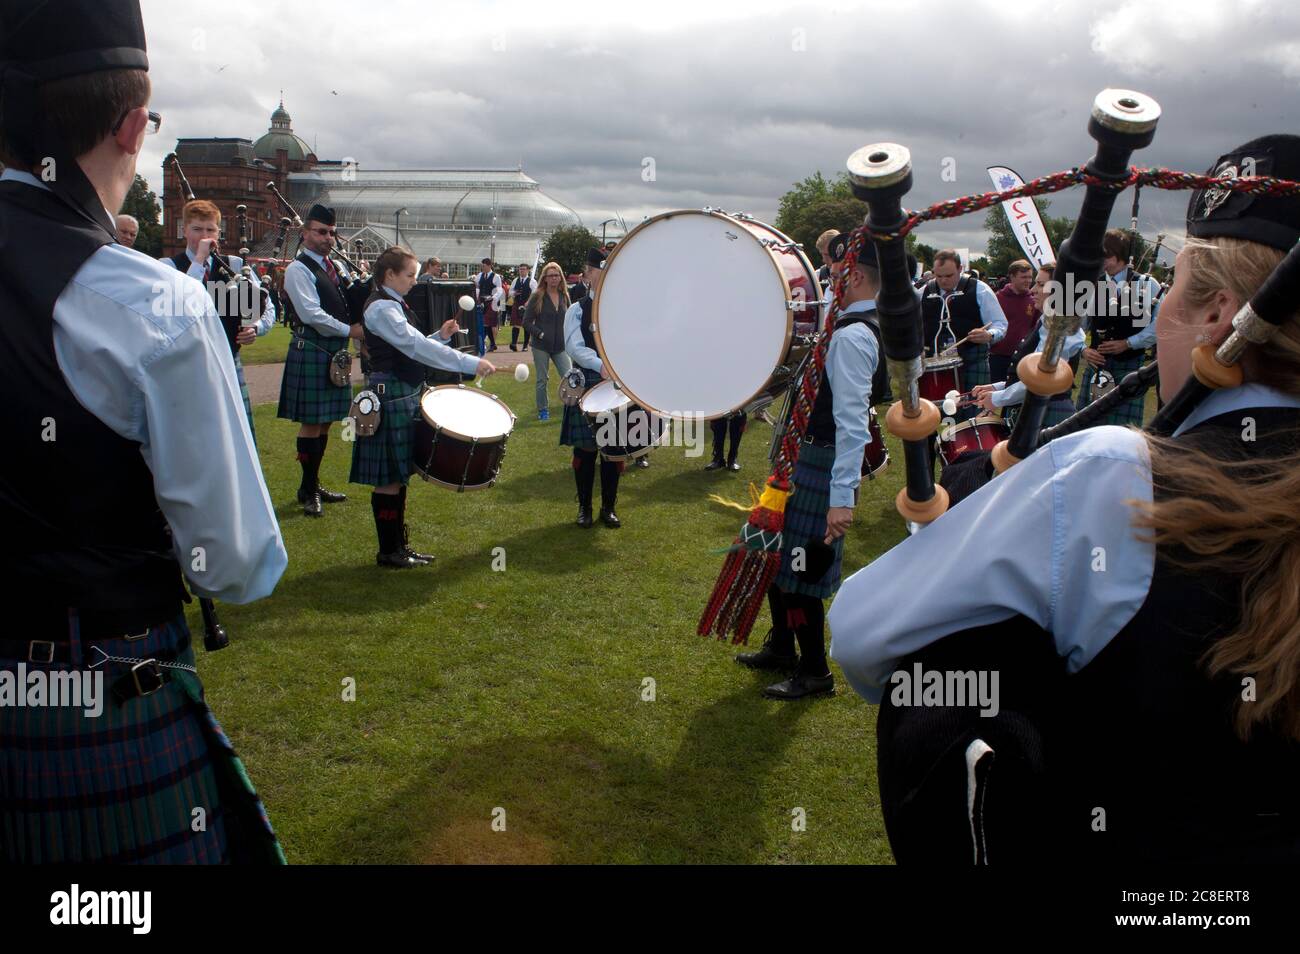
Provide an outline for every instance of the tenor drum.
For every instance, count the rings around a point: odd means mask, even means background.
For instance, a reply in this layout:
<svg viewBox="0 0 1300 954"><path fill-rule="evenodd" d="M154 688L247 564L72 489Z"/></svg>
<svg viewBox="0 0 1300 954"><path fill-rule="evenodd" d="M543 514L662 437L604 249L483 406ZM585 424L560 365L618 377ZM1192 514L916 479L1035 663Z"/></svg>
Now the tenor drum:
<svg viewBox="0 0 1300 954"><path fill-rule="evenodd" d="M868 431L871 439L865 448L863 466L861 476L868 479L873 479L889 465L890 459L877 418L875 408L871 407L869 411Z"/></svg>
<svg viewBox="0 0 1300 954"><path fill-rule="evenodd" d="M426 390L420 400L420 413L413 422L413 466L425 480L459 491L488 488L495 483L516 417L496 395L462 385L443 385Z"/></svg>
<svg viewBox="0 0 1300 954"><path fill-rule="evenodd" d="M626 461L645 455L662 440L668 422L632 403L631 399L610 380L605 380L588 389L578 402L579 408L589 419L598 448L605 458L614 461Z"/></svg>
<svg viewBox="0 0 1300 954"><path fill-rule="evenodd" d="M962 359L956 355L951 357L927 357L923 359L923 370L918 382L919 396L941 405L950 391L962 391L960 373Z"/></svg>
<svg viewBox="0 0 1300 954"><path fill-rule="evenodd" d="M1010 437L1010 430L1001 418L993 416L981 416L950 427L941 431L938 438L939 454L945 465L950 465L965 453L977 451L990 451L1001 441Z"/></svg>
<svg viewBox="0 0 1300 954"><path fill-rule="evenodd" d="M594 301L593 324L597 346L607 371L635 403L662 416L713 419L770 402L788 382L797 363L795 324L820 324L820 288L810 260L786 235L750 217L711 210L684 210L654 216L633 229L611 252Z"/></svg>

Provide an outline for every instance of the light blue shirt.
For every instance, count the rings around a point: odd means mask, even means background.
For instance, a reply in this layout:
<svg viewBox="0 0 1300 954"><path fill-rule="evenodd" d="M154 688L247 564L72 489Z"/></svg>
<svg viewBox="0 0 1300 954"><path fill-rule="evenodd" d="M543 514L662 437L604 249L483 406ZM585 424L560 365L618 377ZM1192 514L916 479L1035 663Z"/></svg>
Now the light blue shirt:
<svg viewBox="0 0 1300 954"><path fill-rule="evenodd" d="M266 308L259 320L251 326L256 329L256 333L259 338L268 333L274 324L276 314L273 294L266 297ZM191 265L185 274L203 283L206 264L198 260L193 252L187 246L185 253ZM237 273L242 269L244 263L240 256L226 256L233 271ZM255 270L250 269L250 279L253 286L260 289L262 286ZM160 257L159 261L175 266L170 257Z"/></svg>
<svg viewBox="0 0 1300 954"><path fill-rule="evenodd" d="M863 456L870 437L868 426L872 381L879 359L875 334L861 322L835 329L828 344L825 369L832 390L835 427L835 458L832 466L829 507L855 507L855 492L860 484ZM841 316L874 311L876 302L870 299L853 303L841 311Z"/></svg>
<svg viewBox="0 0 1300 954"><path fill-rule="evenodd" d="M298 319L326 337L347 337L350 331L349 325L336 319L322 308L313 273L306 265L295 259L284 271L284 288L293 306ZM314 259L324 269L324 258L303 247L302 252Z"/></svg>
<svg viewBox="0 0 1300 954"><path fill-rule="evenodd" d="M152 475L155 496L173 535L178 562L195 593L227 602L246 603L269 595L287 566L287 556L249 429L228 343L210 296L202 286L173 267L117 243L100 247L81 267L54 303L53 342L57 364L78 402L119 436L139 443L142 457ZM27 173L6 170L1 178L46 187Z"/></svg>
<svg viewBox="0 0 1300 954"><path fill-rule="evenodd" d="M975 280L975 296L980 315L981 325L988 326L992 339L991 343L1000 342L1008 330L1008 323L1004 312L992 288L981 280ZM939 293L945 304L953 292L940 289Z"/></svg>
<svg viewBox="0 0 1300 954"><path fill-rule="evenodd" d="M476 374L479 359L473 355L461 352L446 345L448 340L437 333L426 337L410 324L401 305L402 297L386 285L382 288L392 301L376 300L365 309L363 319L366 328L409 358L427 366L470 374Z"/></svg>
<svg viewBox="0 0 1300 954"><path fill-rule="evenodd" d="M1008 387L1004 381L994 383L995 390L991 399L994 406L999 408L1022 403L1024 399L1026 390L1023 382L1018 381ZM1066 338L1062 353L1062 360L1068 361L1083 350L1085 339L1085 332L1081 328ZM1046 345L1047 329L1040 324L1038 339L1038 349L1040 353Z"/></svg>
<svg viewBox="0 0 1300 954"><path fill-rule="evenodd" d="M1135 615L1147 597L1155 566L1155 546L1140 541L1126 516L1134 512L1129 500L1148 504L1152 499L1149 455L1143 434L1126 428L1103 425L1054 440L844 581L827 614L832 634L831 652L857 693L876 704L898 660L954 632L1023 615L1048 631L1071 673L1085 667ZM1211 417L1249 407L1270 406L1300 407L1300 399L1257 384L1212 393L1176 433Z"/></svg>
<svg viewBox="0 0 1300 954"><path fill-rule="evenodd" d="M593 349L587 347L582 336L581 328L582 316L581 301L572 303L564 317L564 333L565 351L576 364L598 373L602 372L603 365L599 354Z"/></svg>

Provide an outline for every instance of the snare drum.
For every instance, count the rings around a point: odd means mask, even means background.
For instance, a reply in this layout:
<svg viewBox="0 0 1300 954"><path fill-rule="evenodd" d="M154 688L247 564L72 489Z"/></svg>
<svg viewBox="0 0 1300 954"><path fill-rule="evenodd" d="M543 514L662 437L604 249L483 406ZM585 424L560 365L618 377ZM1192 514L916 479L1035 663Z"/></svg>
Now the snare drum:
<svg viewBox="0 0 1300 954"><path fill-rule="evenodd" d="M868 428L871 440L865 447L863 466L861 476L868 479L873 479L889 465L890 459L878 422L876 412L874 408L869 408L869 424Z"/></svg>
<svg viewBox="0 0 1300 954"><path fill-rule="evenodd" d="M598 449L606 459L613 461L627 461L647 454L662 440L667 422L662 418L647 411L631 402L630 398L611 381L605 380L588 389L578 402L579 408L589 419Z"/></svg>
<svg viewBox="0 0 1300 954"><path fill-rule="evenodd" d="M938 437L938 452L945 465L950 465L965 453L976 451L990 451L1001 441L1010 437L1010 430L1001 418L993 416L981 416L942 430Z"/></svg>
<svg viewBox="0 0 1300 954"><path fill-rule="evenodd" d="M478 389L461 385L443 385L426 390L420 399L420 413L413 422L413 466L425 480L459 491L490 488L496 481L507 442L516 417L498 397Z"/></svg>
<svg viewBox="0 0 1300 954"><path fill-rule="evenodd" d="M918 389L920 396L936 404L942 404L950 390L961 392L960 370L963 362L959 355L949 357L927 357L923 359L923 370L918 382Z"/></svg>
<svg viewBox="0 0 1300 954"><path fill-rule="evenodd" d="M809 340L796 338L795 322L821 325L820 285L807 257L788 236L750 217L711 210L662 213L636 226L611 252L593 303L593 322L596 344L607 371L634 403L665 417L697 417L711 420L771 402L789 382L800 357L795 345L806 348Z"/></svg>

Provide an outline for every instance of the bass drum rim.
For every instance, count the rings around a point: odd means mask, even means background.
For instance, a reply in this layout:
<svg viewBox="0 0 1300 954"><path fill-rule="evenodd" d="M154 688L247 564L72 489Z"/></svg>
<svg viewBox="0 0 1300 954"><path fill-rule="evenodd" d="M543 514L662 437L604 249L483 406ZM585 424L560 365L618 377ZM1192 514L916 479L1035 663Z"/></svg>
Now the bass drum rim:
<svg viewBox="0 0 1300 954"><path fill-rule="evenodd" d="M712 415L676 415L653 407L642 399L623 381L606 352L600 326L600 297L605 286L603 277L601 285L593 299L592 322L597 351L607 372L634 403L666 420L699 420L710 421L727 417L752 404L759 395L763 395L781 361L788 357L794 333L794 313L786 306L784 338L779 360L763 384L743 401L729 409ZM678 209L653 216L640 223L619 240L605 261L604 270L610 270L619 253L637 233L657 222L685 215L698 215L730 221L756 241L747 226L755 226L771 233L783 243L790 243L797 260L805 270L811 287L821 291L816 270L802 248L794 245L792 240L773 226L754 218L741 218L736 214L710 209ZM769 252L765 257L781 284L786 302L793 300L793 291L783 269L779 266L777 258ZM814 321L817 328L821 326L819 300L811 306L818 314Z"/></svg>

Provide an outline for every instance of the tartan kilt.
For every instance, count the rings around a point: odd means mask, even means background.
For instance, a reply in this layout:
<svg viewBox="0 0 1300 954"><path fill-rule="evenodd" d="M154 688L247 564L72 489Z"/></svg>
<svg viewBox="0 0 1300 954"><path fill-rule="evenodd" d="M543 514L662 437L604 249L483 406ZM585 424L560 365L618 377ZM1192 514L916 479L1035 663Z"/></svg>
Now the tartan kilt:
<svg viewBox="0 0 1300 954"><path fill-rule="evenodd" d="M240 356L236 353L233 357L239 386L251 434L256 446L256 436L249 388L245 378L244 370Z"/></svg>
<svg viewBox="0 0 1300 954"><path fill-rule="evenodd" d="M564 407L559 439L560 445L572 446L576 449L595 451L597 447L594 431L586 414L581 411L579 404ZM581 368L584 374L585 383L588 389L601 381L598 373L586 368Z"/></svg>
<svg viewBox="0 0 1300 954"><path fill-rule="evenodd" d="M357 436L353 444L350 482L378 487L394 483L406 483L412 473L413 433L412 425L419 408L420 386L408 384L389 375L371 375L370 385L384 384L385 392L381 397L380 424L372 436Z"/></svg>
<svg viewBox="0 0 1300 954"><path fill-rule="evenodd" d="M801 581L791 570L792 552L795 547L807 547L812 541L821 542L825 538L831 476L835 453L834 449L802 443L792 479L794 490L787 502L784 517L781 568L774 582L781 590L824 599L833 595L840 583L844 537L833 542L834 561L819 581L808 583Z"/></svg>
<svg viewBox="0 0 1300 954"><path fill-rule="evenodd" d="M990 346L986 344L975 344L958 347L958 354L962 359L960 374L963 392L968 392L977 385L992 383L989 361Z"/></svg>
<svg viewBox="0 0 1300 954"><path fill-rule="evenodd" d="M1130 425L1141 427L1143 422L1145 403L1145 394L1141 394L1129 401L1123 403L1103 418L1098 424L1121 426ZM1105 369L1114 375L1117 382L1122 380L1125 375L1139 369L1142 363L1142 352L1130 357L1106 355ZM1081 381L1076 408L1082 409L1092 402L1091 387L1096 372L1091 364L1087 364Z"/></svg>
<svg viewBox="0 0 1300 954"><path fill-rule="evenodd" d="M352 397L351 386L338 387L329 381L329 364L333 354L347 346L349 338L323 337L313 329L304 327L294 334L288 350L282 382L277 417L307 424L317 424L338 421L348 416Z"/></svg>
<svg viewBox="0 0 1300 954"><path fill-rule="evenodd" d="M0 859L12 863L285 863L265 811L241 763L205 702L198 677L182 670L167 670L172 678L157 692L118 704L109 686L130 669L116 662L90 671L73 623L71 628L74 665L26 662L27 672L103 671L102 713L88 717L81 706L0 707ZM183 613L138 640L115 639L95 642L110 655L145 659L183 646L175 661L195 664ZM0 657L0 670L16 675L19 660ZM195 808L204 808L205 830L194 832ZM67 631L48 635L66 642Z"/></svg>

